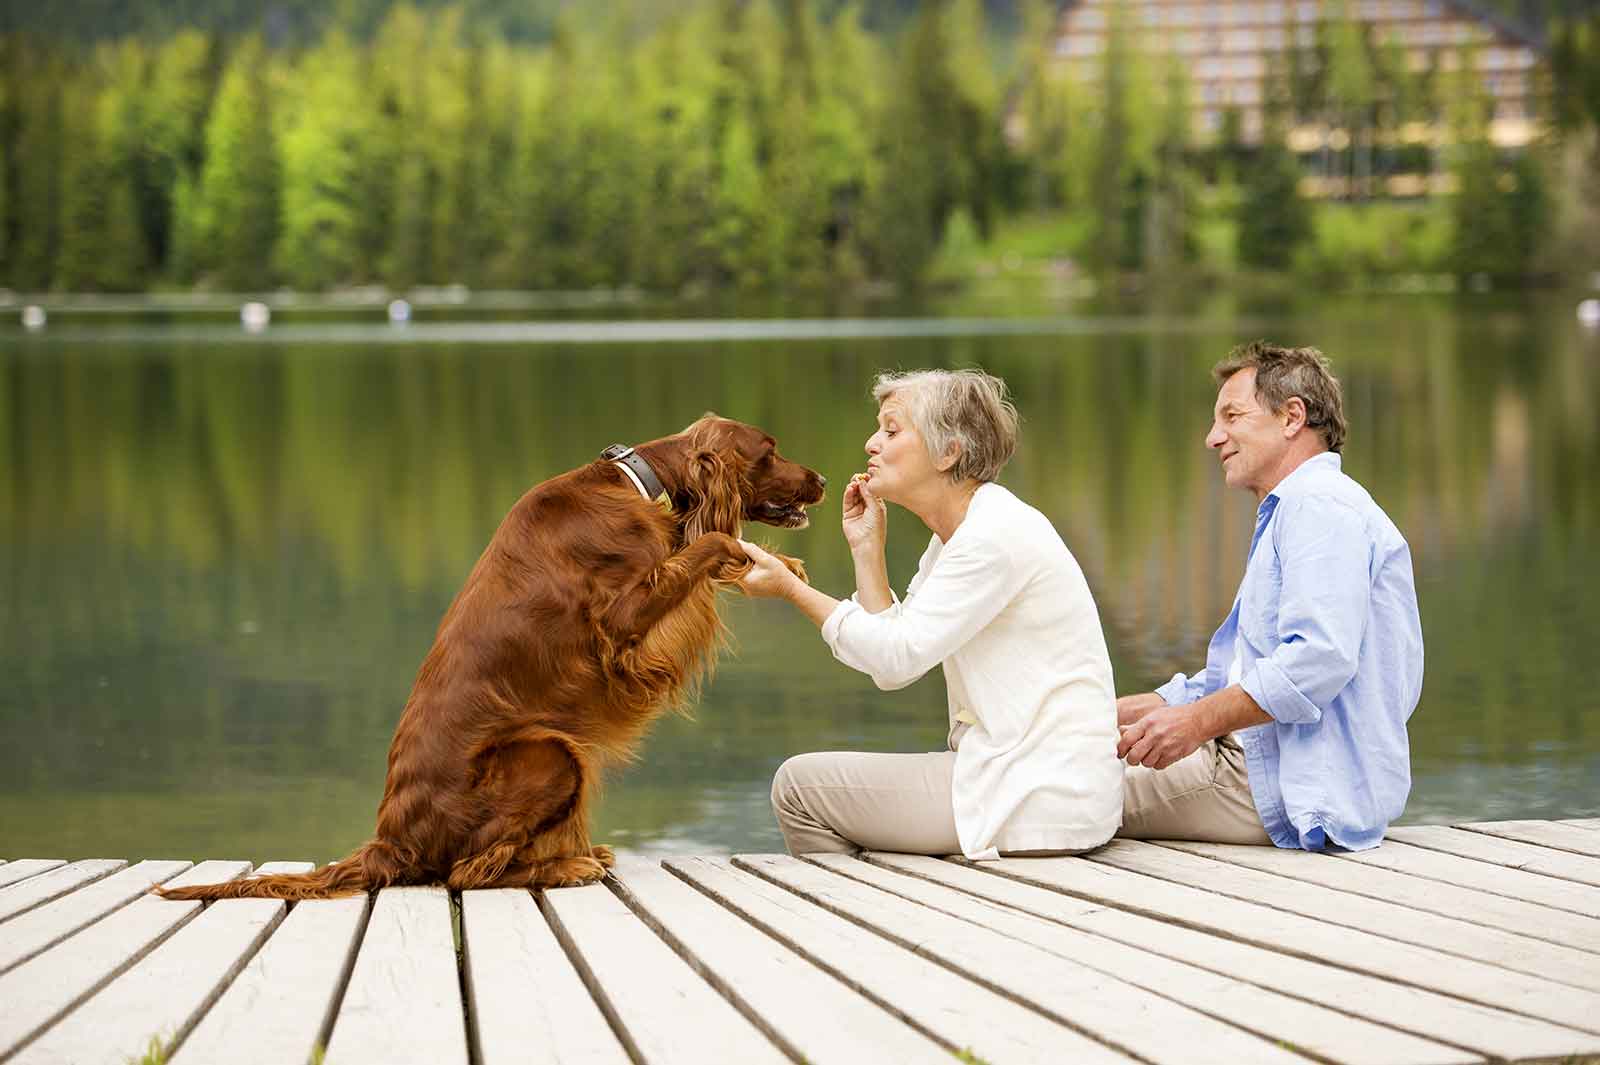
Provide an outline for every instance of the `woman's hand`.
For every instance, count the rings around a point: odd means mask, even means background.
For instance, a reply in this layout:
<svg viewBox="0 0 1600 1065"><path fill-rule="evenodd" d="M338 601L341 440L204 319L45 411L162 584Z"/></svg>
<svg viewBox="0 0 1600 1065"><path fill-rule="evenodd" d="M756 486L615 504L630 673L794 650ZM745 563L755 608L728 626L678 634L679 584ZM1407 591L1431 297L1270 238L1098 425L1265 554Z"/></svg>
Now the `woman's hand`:
<svg viewBox="0 0 1600 1065"><path fill-rule="evenodd" d="M865 550L874 550L881 555L884 549L887 522L886 505L871 492L867 476L863 474L854 474L846 488L843 499L842 528L846 540L853 553Z"/></svg>
<svg viewBox="0 0 1600 1065"><path fill-rule="evenodd" d="M780 559L756 545L741 539L739 543L752 562L752 568L738 583L744 593L754 598L790 597L794 585L806 586Z"/></svg>

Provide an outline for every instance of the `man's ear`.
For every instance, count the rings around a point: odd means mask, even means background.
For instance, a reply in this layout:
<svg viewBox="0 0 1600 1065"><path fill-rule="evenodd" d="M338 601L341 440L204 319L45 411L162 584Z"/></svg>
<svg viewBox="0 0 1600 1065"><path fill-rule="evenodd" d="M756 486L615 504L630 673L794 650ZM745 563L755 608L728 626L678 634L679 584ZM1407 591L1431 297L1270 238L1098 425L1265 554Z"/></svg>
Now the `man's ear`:
<svg viewBox="0 0 1600 1065"><path fill-rule="evenodd" d="M1300 396L1290 396L1285 402L1282 414L1286 419L1283 427L1285 438L1292 438L1306 427L1308 416L1305 401Z"/></svg>

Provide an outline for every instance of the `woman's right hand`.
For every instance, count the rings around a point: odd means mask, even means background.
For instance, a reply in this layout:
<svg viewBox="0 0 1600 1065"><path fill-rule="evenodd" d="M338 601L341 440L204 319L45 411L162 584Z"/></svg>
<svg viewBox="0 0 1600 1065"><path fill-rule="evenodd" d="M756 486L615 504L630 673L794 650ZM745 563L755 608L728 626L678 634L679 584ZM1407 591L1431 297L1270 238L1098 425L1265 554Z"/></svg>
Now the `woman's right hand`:
<svg viewBox="0 0 1600 1065"><path fill-rule="evenodd" d="M853 553L868 550L883 551L886 537L886 505L871 492L867 476L860 473L853 475L845 490L843 501L842 528L844 536Z"/></svg>

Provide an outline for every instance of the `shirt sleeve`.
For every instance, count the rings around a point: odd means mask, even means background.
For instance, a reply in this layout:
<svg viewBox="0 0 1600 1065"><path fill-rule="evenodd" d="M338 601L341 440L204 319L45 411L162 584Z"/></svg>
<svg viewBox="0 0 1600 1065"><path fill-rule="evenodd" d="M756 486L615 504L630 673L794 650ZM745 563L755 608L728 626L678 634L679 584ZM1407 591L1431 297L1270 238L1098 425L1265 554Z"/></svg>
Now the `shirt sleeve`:
<svg viewBox="0 0 1600 1065"><path fill-rule="evenodd" d="M1165 684L1156 689L1156 693L1170 706L1178 706L1196 701L1205 694L1205 671L1191 677L1178 672Z"/></svg>
<svg viewBox="0 0 1600 1065"><path fill-rule="evenodd" d="M1281 580L1275 650L1246 668L1240 684L1264 711L1283 724L1313 724L1355 675L1369 612L1373 545L1359 513L1340 502L1311 498L1294 502L1287 514L1282 509L1274 547L1279 555Z"/></svg>
<svg viewBox="0 0 1600 1065"><path fill-rule="evenodd" d="M888 691L909 685L955 652L998 615L1015 595L1020 585L1018 561L1008 552L975 536L948 544L928 571L920 572L898 609L871 615L852 600L842 601L824 622L821 635L839 661L871 676L877 686Z"/></svg>

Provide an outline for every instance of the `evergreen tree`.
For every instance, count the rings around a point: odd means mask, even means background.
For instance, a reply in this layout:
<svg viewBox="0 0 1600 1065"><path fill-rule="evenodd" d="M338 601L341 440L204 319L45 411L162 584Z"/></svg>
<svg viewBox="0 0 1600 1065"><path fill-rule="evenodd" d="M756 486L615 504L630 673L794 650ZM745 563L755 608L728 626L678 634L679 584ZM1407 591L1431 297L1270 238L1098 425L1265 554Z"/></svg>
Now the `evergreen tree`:
<svg viewBox="0 0 1600 1065"><path fill-rule="evenodd" d="M1296 251L1310 237L1312 226L1310 206L1299 193L1300 168L1286 141L1286 128L1292 109L1292 91L1288 78L1270 64L1262 81L1264 107L1262 141L1252 161L1244 169L1244 199L1239 217L1238 248L1241 261L1263 269L1281 270L1293 264Z"/></svg>
<svg viewBox="0 0 1600 1065"><path fill-rule="evenodd" d="M197 257L202 268L230 287L259 288L272 282L271 260L278 230L280 177L278 152L272 122L272 99L275 94L269 78L269 60L259 37L247 37L228 61L205 132L206 155L197 187Z"/></svg>

